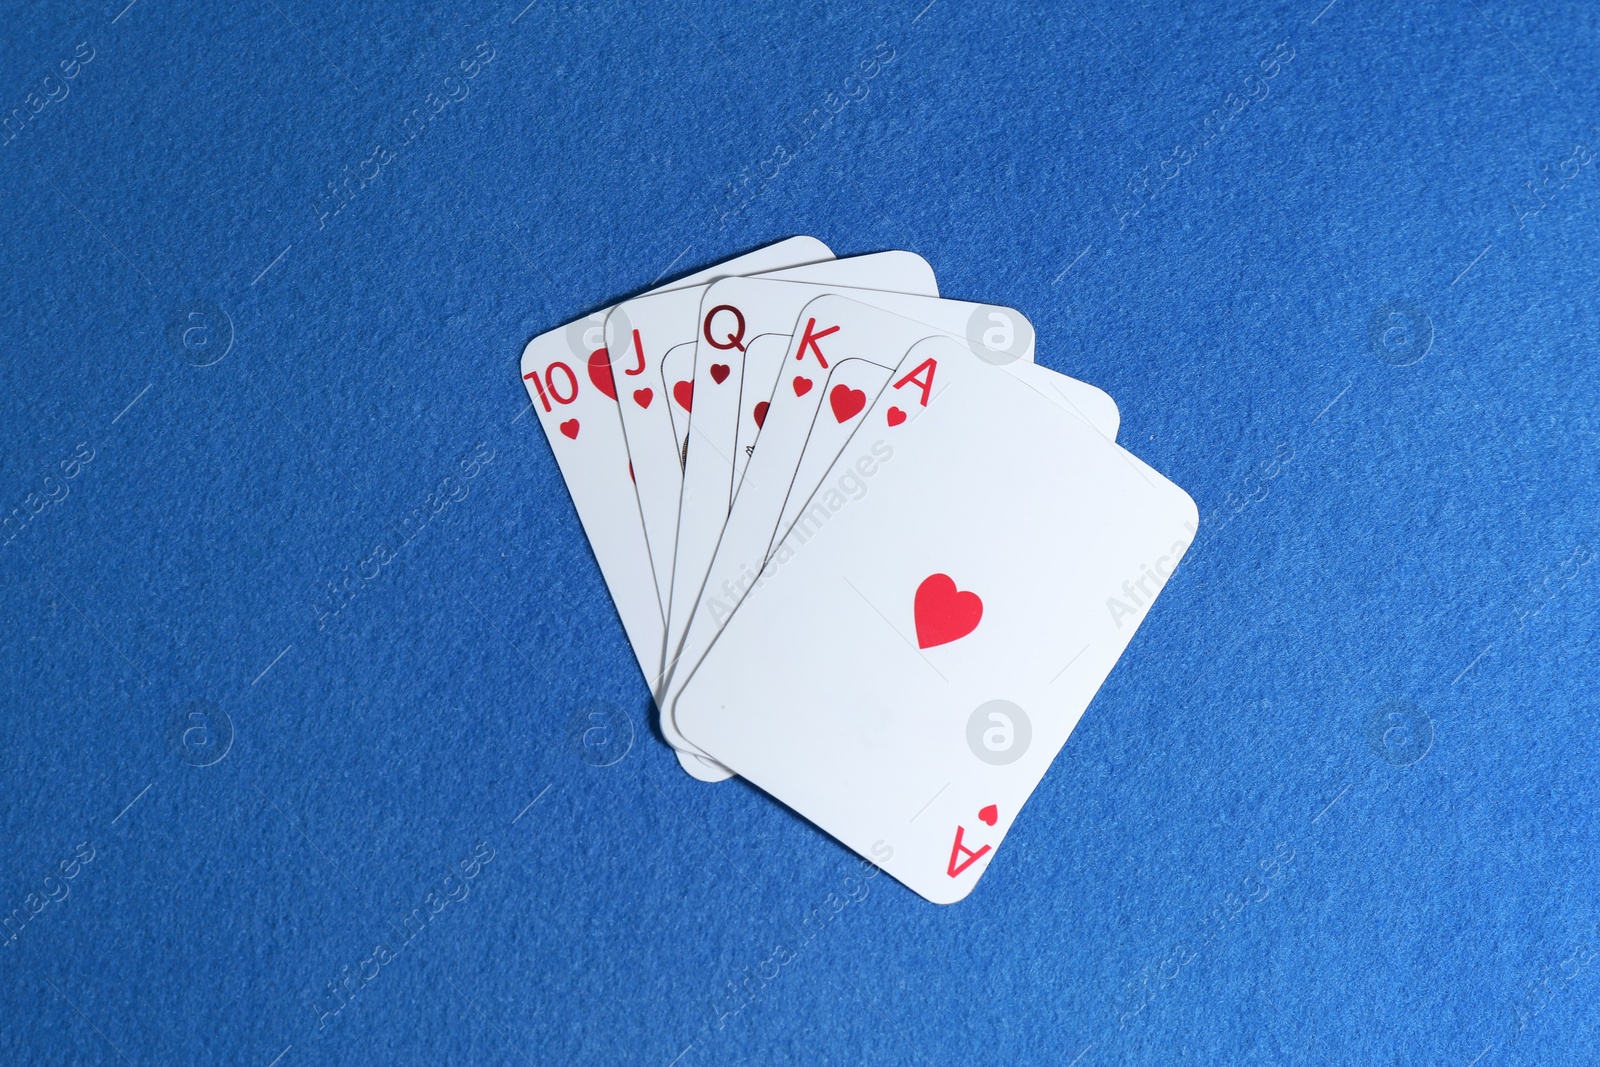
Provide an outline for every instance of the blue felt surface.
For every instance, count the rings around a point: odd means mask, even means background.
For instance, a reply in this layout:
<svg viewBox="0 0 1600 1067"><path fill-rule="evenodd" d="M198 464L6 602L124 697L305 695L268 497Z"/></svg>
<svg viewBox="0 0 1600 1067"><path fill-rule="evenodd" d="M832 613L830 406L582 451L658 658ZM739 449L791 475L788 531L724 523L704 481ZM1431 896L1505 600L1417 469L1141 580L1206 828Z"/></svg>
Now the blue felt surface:
<svg viewBox="0 0 1600 1067"><path fill-rule="evenodd" d="M1592 1064L1600 1002L1595 696L1600 509L1596 509L1600 19L1594 4L1302 2L1259 5L954 3L593 6L475 0L430 14L410 4L12 3L0 47L3 233L0 716L1 1061L9 1063L987 1064ZM645 691L515 368L526 339L654 281L798 232L818 235L842 254L906 247L930 260L946 295L1015 304L1038 326L1040 362L1102 386L1120 402L1123 441L1192 493L1206 518L1200 539L968 902L929 906L747 786L689 781L648 723ZM618 730L572 741L591 711Z"/></svg>

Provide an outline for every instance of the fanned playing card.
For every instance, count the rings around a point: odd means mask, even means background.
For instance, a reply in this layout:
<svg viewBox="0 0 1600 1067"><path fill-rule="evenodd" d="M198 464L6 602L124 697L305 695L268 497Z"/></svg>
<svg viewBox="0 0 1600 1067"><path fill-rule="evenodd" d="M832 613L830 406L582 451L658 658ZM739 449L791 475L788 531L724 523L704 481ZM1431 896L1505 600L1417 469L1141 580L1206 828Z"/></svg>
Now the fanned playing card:
<svg viewBox="0 0 1600 1067"><path fill-rule="evenodd" d="M957 339L931 338L912 348L892 374L907 387L884 389L757 581L689 678L670 712L686 738L933 902L951 903L966 895L989 865L1016 816L1140 624L1192 538L1198 515L1188 495L1103 436L1055 396L1056 373L1028 365L994 366Z"/></svg>

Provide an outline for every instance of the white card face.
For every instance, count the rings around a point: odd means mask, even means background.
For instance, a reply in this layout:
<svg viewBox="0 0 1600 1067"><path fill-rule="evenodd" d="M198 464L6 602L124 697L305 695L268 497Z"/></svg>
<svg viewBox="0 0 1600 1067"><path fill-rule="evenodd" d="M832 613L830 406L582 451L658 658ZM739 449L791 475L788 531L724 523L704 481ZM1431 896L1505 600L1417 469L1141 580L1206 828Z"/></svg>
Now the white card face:
<svg viewBox="0 0 1600 1067"><path fill-rule="evenodd" d="M1023 805L1122 652L1193 537L1198 515L1188 495L1115 445L1050 395L1052 371L1020 364L998 369L958 341L934 337L914 347L892 374L896 382L914 374L928 385L913 398L890 387L874 403L802 519L688 681L673 710L678 726L701 747L930 901L952 904L972 890Z"/></svg>
<svg viewBox="0 0 1600 1067"><path fill-rule="evenodd" d="M683 468L677 437L673 431L674 406L680 415L691 415L693 377L667 379L665 362L670 352L680 344L693 345L699 328L698 313L704 286L690 286L635 298L613 307L605 322L605 337L616 387L618 405L660 604L669 604ZM909 285L931 284L931 267L912 253L897 252L816 263L781 272L783 277L834 285L857 286L903 280Z"/></svg>
<svg viewBox="0 0 1600 1067"><path fill-rule="evenodd" d="M532 407L544 430L641 669L654 688L664 641L664 611L651 567L634 487L628 473L629 460L602 331L609 307L534 338L525 347L519 366ZM657 292L700 284L745 269L762 270L832 258L828 248L814 238L797 236L671 283Z"/></svg>
<svg viewBox="0 0 1600 1067"><path fill-rule="evenodd" d="M662 699L662 732L675 742L683 736L670 719L672 701L691 669L736 607L764 562L787 502L795 512L812 497L820 476L837 456L842 440L825 426L818 436L819 457L805 466L807 482L796 480L813 426L834 419L846 438L859 418L854 392L875 400L889 373L888 365L873 369L875 362L887 364L942 324L971 341L967 323L992 323L1000 315L1019 324L1011 333L1026 339L1016 356L979 344L971 347L1004 364L1031 361L1033 330L1019 311L957 301L924 300L919 309L924 321L916 321L837 294L820 297L805 306L800 331L792 338L778 382L764 412L764 425L701 585L701 592L687 614L669 615L669 684ZM1110 437L1115 435L1119 418L1115 405L1104 392L1056 373L1045 378L1052 393ZM830 361L849 378L818 385L820 363ZM920 393L920 376L913 375L898 387ZM875 293L870 300L895 299L905 308L905 299ZM835 411L832 396L850 400Z"/></svg>

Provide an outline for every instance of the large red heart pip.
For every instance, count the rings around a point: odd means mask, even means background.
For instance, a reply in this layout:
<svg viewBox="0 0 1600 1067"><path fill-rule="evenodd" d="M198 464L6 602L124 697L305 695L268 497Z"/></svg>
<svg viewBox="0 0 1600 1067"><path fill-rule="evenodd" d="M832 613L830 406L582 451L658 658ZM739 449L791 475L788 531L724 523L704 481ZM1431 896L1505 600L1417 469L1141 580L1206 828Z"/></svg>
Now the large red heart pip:
<svg viewBox="0 0 1600 1067"><path fill-rule="evenodd" d="M843 384L838 384L830 391L829 400L837 422L842 424L865 408L866 398L864 391L851 388Z"/></svg>
<svg viewBox="0 0 1600 1067"><path fill-rule="evenodd" d="M588 374L593 384L610 399L617 400L617 395L607 348L600 348L591 353L588 360Z"/></svg>
<svg viewBox="0 0 1600 1067"><path fill-rule="evenodd" d="M924 649L952 642L970 634L978 625L983 613L982 601L977 594L958 590L952 578L937 572L923 580L914 596L914 617L919 647Z"/></svg>
<svg viewBox="0 0 1600 1067"><path fill-rule="evenodd" d="M693 388L693 382L688 380L682 380L675 383L672 390L674 399L686 410L692 410Z"/></svg>

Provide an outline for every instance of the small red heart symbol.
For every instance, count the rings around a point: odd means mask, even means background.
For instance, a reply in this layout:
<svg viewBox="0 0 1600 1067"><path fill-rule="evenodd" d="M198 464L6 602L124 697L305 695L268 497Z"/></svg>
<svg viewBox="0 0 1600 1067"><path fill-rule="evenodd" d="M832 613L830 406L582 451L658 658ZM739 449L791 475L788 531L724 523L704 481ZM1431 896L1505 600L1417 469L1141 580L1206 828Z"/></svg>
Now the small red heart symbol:
<svg viewBox="0 0 1600 1067"><path fill-rule="evenodd" d="M720 384L727 378L730 372L730 367L725 364L713 364L710 368L710 374L715 383Z"/></svg>
<svg viewBox="0 0 1600 1067"><path fill-rule="evenodd" d="M900 425L906 420L907 416L905 412L897 407L891 407L887 413L887 419L888 425L892 427Z"/></svg>
<svg viewBox="0 0 1600 1067"><path fill-rule="evenodd" d="M802 396L809 392L812 387L813 383L810 379L800 376L796 376L793 380L793 387L794 391L797 396Z"/></svg>
<svg viewBox="0 0 1600 1067"><path fill-rule="evenodd" d="M863 391L849 388L846 384L839 384L830 391L830 403L837 422L842 423L857 414L865 407L866 397Z"/></svg>
<svg viewBox="0 0 1600 1067"><path fill-rule="evenodd" d="M756 425L760 428L762 427L770 405L768 401L762 401L755 405L753 414Z"/></svg>
<svg viewBox="0 0 1600 1067"><path fill-rule="evenodd" d="M644 408L648 408L653 398L653 391L649 388L642 388L634 391L633 397L640 407Z"/></svg>
<svg viewBox="0 0 1600 1067"><path fill-rule="evenodd" d="M996 805L990 804L979 811L978 818L986 824L992 827L996 825L998 817L998 813Z"/></svg>
<svg viewBox="0 0 1600 1067"><path fill-rule="evenodd" d="M936 573L925 579L919 586L914 597L914 617L919 647L924 649L955 641L971 633L980 622L983 611L982 601L975 593L959 591L949 575Z"/></svg>
<svg viewBox="0 0 1600 1067"><path fill-rule="evenodd" d="M685 380L675 383L672 391L674 399L686 410L692 410L693 388L693 382Z"/></svg>
<svg viewBox="0 0 1600 1067"><path fill-rule="evenodd" d="M588 374L593 384L610 399L616 400L617 395L607 349L602 347L590 354L588 361Z"/></svg>
<svg viewBox="0 0 1600 1067"><path fill-rule="evenodd" d="M579 423L577 419L572 419L561 423L559 427L562 434L573 440L577 438L579 430Z"/></svg>

